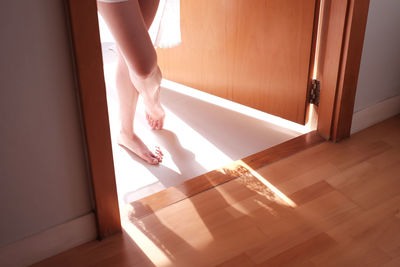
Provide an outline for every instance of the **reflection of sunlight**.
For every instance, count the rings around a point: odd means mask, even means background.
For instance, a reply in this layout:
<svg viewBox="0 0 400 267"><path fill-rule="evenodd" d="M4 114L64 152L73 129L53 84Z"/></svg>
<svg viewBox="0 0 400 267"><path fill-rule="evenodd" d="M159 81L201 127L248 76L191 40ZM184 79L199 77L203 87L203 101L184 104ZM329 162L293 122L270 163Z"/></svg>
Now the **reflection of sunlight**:
<svg viewBox="0 0 400 267"><path fill-rule="evenodd" d="M101 16L99 12L98 15L98 19L99 27L101 42L110 42L115 43L115 39L113 37L104 20Z"/></svg>
<svg viewBox="0 0 400 267"><path fill-rule="evenodd" d="M228 203L233 203L228 207L226 208L227 212L229 212L232 216L236 218L244 216L249 216L254 217L252 213L252 212L260 209L261 208L268 213L273 216L277 216L277 212L272 208L267 205L261 201L256 197L252 196L244 200L238 201L237 203L235 198L230 195L229 191L222 190L217 187L216 189L221 193L221 196L225 198Z"/></svg>
<svg viewBox="0 0 400 267"><path fill-rule="evenodd" d="M251 174L253 176L259 180L262 183L269 189L273 192L273 194L277 197L279 197L275 199L277 200L279 199L283 201L278 201L286 205L291 207L295 207L297 206L294 202L278 189L270 183L263 177L257 172L254 170L241 160L239 160L239 164L247 169Z"/></svg>
<svg viewBox="0 0 400 267"><path fill-rule="evenodd" d="M172 266L172 263L168 256L143 233L137 226L130 222L126 222L122 221L122 225L124 229L129 235L132 239L147 257L157 266Z"/></svg>
<svg viewBox="0 0 400 267"><path fill-rule="evenodd" d="M213 95L197 90L191 88L178 83L163 79L162 86L179 93L185 95L219 106L224 108L230 110L264 121L278 126L304 134L312 131L306 126L289 121L270 114L233 102Z"/></svg>
<svg viewBox="0 0 400 267"><path fill-rule="evenodd" d="M271 208L267 206L267 205L260 201L256 199L254 199L255 204L256 203L261 207L268 211L271 215L276 216L278 216L277 212Z"/></svg>
<svg viewBox="0 0 400 267"><path fill-rule="evenodd" d="M228 168L219 169L218 171L232 176L232 178L237 177L238 181L250 189L261 195L265 196L269 200L277 202L286 206L294 207L298 206L294 202L278 189L269 182L262 176L257 172L240 159L230 165ZM253 178L255 178L261 183L254 183Z"/></svg>

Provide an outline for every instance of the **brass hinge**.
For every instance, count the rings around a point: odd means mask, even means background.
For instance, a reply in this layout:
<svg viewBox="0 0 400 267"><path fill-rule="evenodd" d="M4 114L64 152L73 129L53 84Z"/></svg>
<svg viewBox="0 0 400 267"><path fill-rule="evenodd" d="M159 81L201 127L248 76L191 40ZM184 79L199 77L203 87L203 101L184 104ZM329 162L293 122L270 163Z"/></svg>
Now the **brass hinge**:
<svg viewBox="0 0 400 267"><path fill-rule="evenodd" d="M311 85L309 96L309 103L313 104L317 106L319 105L320 91L320 81L315 79L313 79Z"/></svg>

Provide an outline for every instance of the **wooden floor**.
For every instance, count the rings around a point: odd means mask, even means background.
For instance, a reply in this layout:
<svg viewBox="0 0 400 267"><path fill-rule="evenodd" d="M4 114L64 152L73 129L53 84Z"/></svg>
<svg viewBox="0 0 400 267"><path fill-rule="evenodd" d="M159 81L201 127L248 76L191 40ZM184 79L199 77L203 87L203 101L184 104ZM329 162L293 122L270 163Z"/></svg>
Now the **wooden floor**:
<svg viewBox="0 0 400 267"><path fill-rule="evenodd" d="M150 202L137 202L127 207L123 221L124 233L100 242L92 242L43 261L35 266L234 266L400 266L400 115L361 132L338 144L323 142L294 155L258 168L242 161L236 163L236 167L218 170L223 175L234 173L234 178L192 195L164 202L169 204L156 208L139 206Z"/></svg>

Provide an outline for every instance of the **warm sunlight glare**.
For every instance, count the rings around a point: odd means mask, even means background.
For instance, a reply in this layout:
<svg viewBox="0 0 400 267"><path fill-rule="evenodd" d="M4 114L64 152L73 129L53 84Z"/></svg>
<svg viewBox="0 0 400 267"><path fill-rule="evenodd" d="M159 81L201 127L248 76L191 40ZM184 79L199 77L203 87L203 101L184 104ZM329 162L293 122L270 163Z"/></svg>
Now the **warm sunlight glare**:
<svg viewBox="0 0 400 267"><path fill-rule="evenodd" d="M313 78L314 79L320 78L318 76L317 70L318 72L318 67L320 50L321 34L322 29L321 24L322 26L323 10L324 10L323 5L324 5L323 0L320 6L318 26L317 33L316 48L314 58Z"/></svg>
<svg viewBox="0 0 400 267"><path fill-rule="evenodd" d="M315 105L311 104L309 104L309 109L306 122L306 126L312 131L317 129L318 117L317 107Z"/></svg>
<svg viewBox="0 0 400 267"><path fill-rule="evenodd" d="M219 106L224 108L230 110L264 121L293 131L303 134L312 131L306 126L289 121L270 114L265 113L257 110L234 102L191 88L178 83L163 79L162 82L162 86L179 93L185 95Z"/></svg>
<svg viewBox="0 0 400 267"><path fill-rule="evenodd" d="M146 236L141 230L137 228L137 226L130 222L123 221L122 224L123 228L142 251L156 266L172 266L172 262L165 253Z"/></svg>
<svg viewBox="0 0 400 267"><path fill-rule="evenodd" d="M125 205L121 210L121 214L126 214L121 217L122 226L126 232L147 257L157 266L173 266L176 259L172 247L166 246L171 240L185 244L186 249L192 250L195 248L206 248L210 243L214 241L214 238L206 224L203 220L205 216L202 212L209 214L207 210L198 210L192 199L183 201L179 204L169 206L168 211L164 210L160 210L156 213L152 214L152 218L146 221L141 219L136 220L130 213L134 213L134 208L130 205ZM171 214L179 214L179 220L171 219ZM193 229L196 229L196 238L193 238ZM178 191L173 194L178 195L183 193ZM181 212L184 208L184 213Z"/></svg>
<svg viewBox="0 0 400 267"><path fill-rule="evenodd" d="M292 207L297 207L296 203L295 203L283 193L269 182L257 172L241 160L238 161L239 165L240 165L246 168L251 174L253 176L259 180L262 183L269 189L280 199L284 202L285 205Z"/></svg>

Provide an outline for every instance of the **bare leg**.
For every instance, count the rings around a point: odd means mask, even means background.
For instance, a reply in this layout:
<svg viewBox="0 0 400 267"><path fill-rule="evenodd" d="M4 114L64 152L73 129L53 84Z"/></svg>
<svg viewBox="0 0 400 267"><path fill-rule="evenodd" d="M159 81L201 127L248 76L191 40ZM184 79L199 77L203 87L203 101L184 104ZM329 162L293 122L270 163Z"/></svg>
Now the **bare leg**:
<svg viewBox="0 0 400 267"><path fill-rule="evenodd" d="M147 118L152 129L162 129L164 120L165 113L160 103L159 94L161 78L162 78L160 70L157 64L157 56L147 31L147 27L146 23L150 23L155 15L143 17L140 3L136 0L129 0L128 2L114 3L110 3L98 2L98 9L102 16L105 20L118 44L127 65L129 76L134 86L142 96L146 107ZM145 11L152 10L150 4L143 2L142 5ZM150 1L154 3L154 0Z"/></svg>
<svg viewBox="0 0 400 267"><path fill-rule="evenodd" d="M119 54L118 63L116 73L116 83L119 100L119 111L121 123L120 134L118 141L119 144L127 148L146 161L151 164L157 164L162 161L162 153L158 148L153 154L142 141L134 132L134 119L138 97L138 93L132 84L129 77L128 69L122 56Z"/></svg>
<svg viewBox="0 0 400 267"><path fill-rule="evenodd" d="M153 21L157 11L159 3L159 0L138 0L143 18L146 26L147 30L149 29Z"/></svg>

